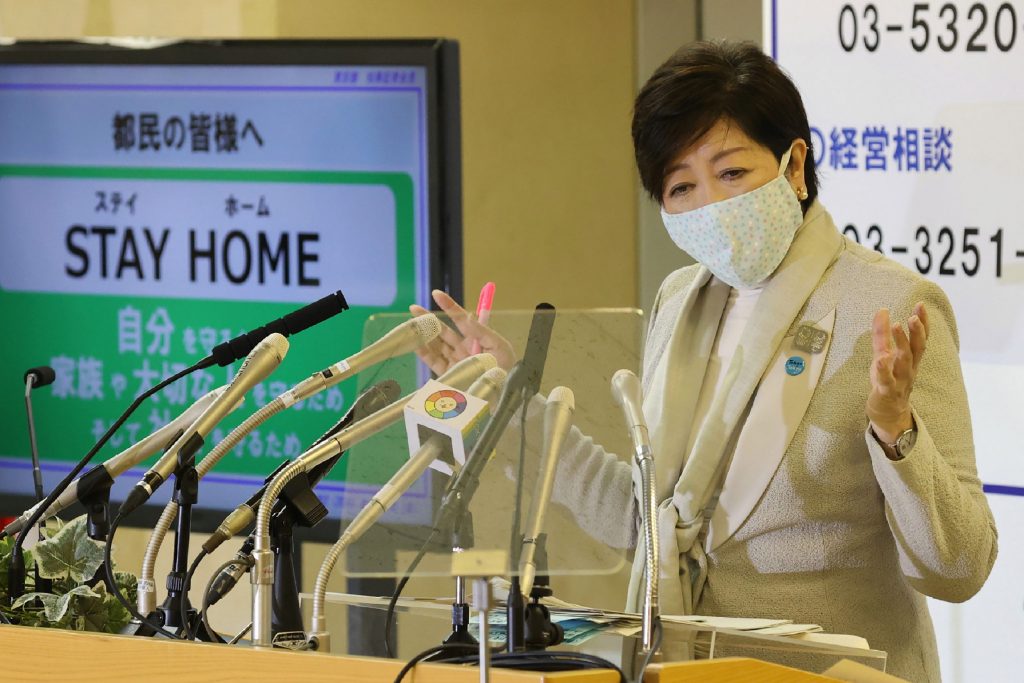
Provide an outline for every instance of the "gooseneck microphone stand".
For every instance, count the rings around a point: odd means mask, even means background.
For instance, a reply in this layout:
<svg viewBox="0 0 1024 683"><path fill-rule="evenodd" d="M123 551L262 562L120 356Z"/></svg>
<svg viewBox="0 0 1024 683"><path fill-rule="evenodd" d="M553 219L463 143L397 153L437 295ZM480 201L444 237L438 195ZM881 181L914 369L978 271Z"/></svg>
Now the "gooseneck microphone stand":
<svg viewBox="0 0 1024 683"><path fill-rule="evenodd" d="M32 469L36 503L41 502L45 496L43 485L32 406L31 395L33 388L45 386L53 382L56 376L55 371L48 365L29 369L24 375L25 383L25 403L32 462ZM36 564L34 574L34 592L52 592L52 580L42 578L39 573L38 563ZM42 540L45 522L39 522L40 540Z"/></svg>

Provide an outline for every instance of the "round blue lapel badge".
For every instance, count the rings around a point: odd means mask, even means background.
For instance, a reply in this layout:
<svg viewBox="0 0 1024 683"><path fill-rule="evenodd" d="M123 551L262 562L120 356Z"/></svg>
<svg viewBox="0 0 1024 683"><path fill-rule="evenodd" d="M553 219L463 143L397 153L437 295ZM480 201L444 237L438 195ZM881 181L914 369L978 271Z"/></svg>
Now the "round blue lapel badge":
<svg viewBox="0 0 1024 683"><path fill-rule="evenodd" d="M806 364L804 359L799 356L793 356L786 360L785 368L787 373L791 376L797 376L803 372Z"/></svg>

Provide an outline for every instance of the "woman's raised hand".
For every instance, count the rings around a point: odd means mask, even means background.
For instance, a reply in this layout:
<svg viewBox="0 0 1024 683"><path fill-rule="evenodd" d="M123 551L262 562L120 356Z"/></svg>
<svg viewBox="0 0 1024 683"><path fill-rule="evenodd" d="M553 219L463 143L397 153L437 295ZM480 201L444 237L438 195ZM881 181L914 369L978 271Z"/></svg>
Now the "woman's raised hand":
<svg viewBox="0 0 1024 683"><path fill-rule="evenodd" d="M871 391L867 401L866 412L876 436L885 443L893 443L902 432L914 426L911 413L910 396L921 359L924 355L928 333L928 317L923 303L918 302L908 322L909 338L899 323L892 325L888 309L876 311L872 325L873 362L870 369Z"/></svg>
<svg viewBox="0 0 1024 683"><path fill-rule="evenodd" d="M480 323L447 294L439 290L432 290L432 297L443 313L448 315L456 329L443 324L441 334L428 344L417 350L417 354L435 374L441 375L451 366L472 354L474 341L479 342L479 351L494 354L499 366L507 370L517 361L510 342L490 328ZM427 314L427 310L417 305L411 305L410 312L415 316Z"/></svg>

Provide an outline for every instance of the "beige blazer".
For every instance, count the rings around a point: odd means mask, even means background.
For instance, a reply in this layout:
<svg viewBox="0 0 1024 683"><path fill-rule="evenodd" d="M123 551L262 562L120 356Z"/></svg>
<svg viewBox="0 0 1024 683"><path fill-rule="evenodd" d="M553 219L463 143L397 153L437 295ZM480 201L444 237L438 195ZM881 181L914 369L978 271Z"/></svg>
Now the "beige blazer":
<svg viewBox="0 0 1024 683"><path fill-rule="evenodd" d="M659 490L662 558L660 589L662 611L737 616L782 617L821 625L826 631L859 635L889 654L889 672L912 681L939 681L935 639L924 596L962 602L980 589L996 556L996 530L975 467L970 418L959 361L956 327L948 300L938 286L885 257L843 238L820 203L813 204L788 254L766 287L740 341L727 395L717 397L689 458L684 454L707 354L718 328L715 310L728 289L699 264L676 271L664 281L653 310L644 357L645 412L651 431ZM891 462L866 430L865 405L870 386L870 322L877 309L889 307L894 320L906 322L916 301L925 301L932 326L912 398L919 440L904 461ZM606 521L625 507L636 516L635 472L579 434L560 468L560 499L573 507L580 526L616 545L623 534ZM820 353L806 353L794 347L795 332L808 323L829 334ZM637 552L627 603L635 610L642 585L643 554ZM786 372L787 359L802 356L805 369L795 376ZM620 525L635 536L635 522L621 520ZM805 658L790 663L813 669Z"/></svg>

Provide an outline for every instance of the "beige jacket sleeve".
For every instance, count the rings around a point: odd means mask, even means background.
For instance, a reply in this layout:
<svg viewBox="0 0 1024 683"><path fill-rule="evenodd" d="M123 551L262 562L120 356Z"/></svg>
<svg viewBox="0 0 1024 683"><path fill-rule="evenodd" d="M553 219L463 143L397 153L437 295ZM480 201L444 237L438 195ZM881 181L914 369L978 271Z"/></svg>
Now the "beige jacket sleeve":
<svg viewBox="0 0 1024 683"><path fill-rule="evenodd" d="M636 545L636 506L632 490L630 466L573 425L560 451L551 498L552 502L564 507L575 524L591 538L612 548L629 549ZM536 394L528 404L525 456L523 471L524 485L530 491L535 486L543 435L544 397ZM520 414L516 414L503 436L499 449L503 457L506 475L512 480L517 476L520 447Z"/></svg>
<svg viewBox="0 0 1024 683"><path fill-rule="evenodd" d="M978 592L993 566L997 551L997 530L976 470L968 403L958 356L959 345L952 309L944 293L933 283L923 282L912 299L893 311L896 320L906 321L915 301L925 301L930 327L926 350L910 397L918 433L916 444L904 460L891 461L869 430L864 432L875 475L885 498L887 520L898 549L901 570L914 589L926 595L951 602L963 602Z"/></svg>

